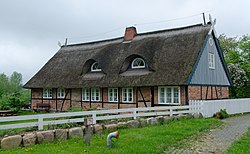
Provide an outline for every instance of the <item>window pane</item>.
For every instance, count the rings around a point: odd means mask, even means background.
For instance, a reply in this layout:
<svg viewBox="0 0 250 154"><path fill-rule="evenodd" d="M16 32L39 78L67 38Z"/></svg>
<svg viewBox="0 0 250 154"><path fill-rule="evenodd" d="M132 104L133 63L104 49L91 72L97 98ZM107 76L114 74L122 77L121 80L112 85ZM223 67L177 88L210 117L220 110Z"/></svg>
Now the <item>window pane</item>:
<svg viewBox="0 0 250 154"><path fill-rule="evenodd" d="M166 103L164 101L164 97L160 97L160 103Z"/></svg>
<svg viewBox="0 0 250 154"><path fill-rule="evenodd" d="M123 101L126 101L127 99L126 89L123 89Z"/></svg>
<svg viewBox="0 0 250 154"><path fill-rule="evenodd" d="M179 103L179 89L178 88L174 88L174 103Z"/></svg>
<svg viewBox="0 0 250 154"><path fill-rule="evenodd" d="M91 99L94 100L95 100L95 93L94 88L91 93Z"/></svg>
<svg viewBox="0 0 250 154"><path fill-rule="evenodd" d="M52 96L52 89L44 89L43 92L43 97L46 98L51 98Z"/></svg>
<svg viewBox="0 0 250 154"><path fill-rule="evenodd" d="M133 100L133 93L132 88L124 88L122 89L123 93L123 99L122 97L123 102L132 102Z"/></svg>
<svg viewBox="0 0 250 154"><path fill-rule="evenodd" d="M174 103L179 103L179 99L178 98L174 98Z"/></svg>
<svg viewBox="0 0 250 154"><path fill-rule="evenodd" d="M132 64L132 68L144 68L145 67L145 63L143 59L141 58L137 58L133 60Z"/></svg>
<svg viewBox="0 0 250 154"><path fill-rule="evenodd" d="M118 95L117 97L118 93L118 89L116 88L109 88L108 92L109 91L108 93L109 97L109 101L114 102L114 101L118 101Z"/></svg>

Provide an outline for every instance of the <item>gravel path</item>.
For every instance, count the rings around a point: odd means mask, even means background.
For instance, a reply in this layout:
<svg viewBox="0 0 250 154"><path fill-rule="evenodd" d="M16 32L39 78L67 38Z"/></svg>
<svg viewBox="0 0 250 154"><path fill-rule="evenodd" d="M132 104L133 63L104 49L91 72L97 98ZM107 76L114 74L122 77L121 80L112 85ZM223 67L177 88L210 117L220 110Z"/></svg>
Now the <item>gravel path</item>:
<svg viewBox="0 0 250 154"><path fill-rule="evenodd" d="M246 114L246 115L232 117L224 120L222 120L226 123L220 128L213 129L201 136L198 140L193 141L192 140L188 149L177 149L173 148L166 151L166 153L181 154L196 154L203 153L207 154L211 153L218 154L225 152L235 140L239 139L243 134L247 132L247 131L250 126L250 114Z"/></svg>

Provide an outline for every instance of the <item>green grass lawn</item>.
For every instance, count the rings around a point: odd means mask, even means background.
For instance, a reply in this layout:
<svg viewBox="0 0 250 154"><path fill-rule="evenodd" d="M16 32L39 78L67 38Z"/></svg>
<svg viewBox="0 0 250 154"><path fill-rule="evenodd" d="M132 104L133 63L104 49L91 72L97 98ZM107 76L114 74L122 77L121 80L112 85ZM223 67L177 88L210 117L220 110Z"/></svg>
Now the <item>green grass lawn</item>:
<svg viewBox="0 0 250 154"><path fill-rule="evenodd" d="M227 153L230 154L249 154L250 152L250 127L248 131L241 139L240 139L234 143L233 144L230 148L229 148Z"/></svg>
<svg viewBox="0 0 250 154"><path fill-rule="evenodd" d="M92 136L91 141L91 145L87 147L84 143L84 139L72 139L65 141L61 142L57 142L45 144L35 145L30 147L24 148L19 148L14 150L0 151L0 153L16 153L20 154L24 153L47 154L53 154L57 153L64 154L93 153L107 154L112 153L127 154L142 153L146 154L157 153L161 153L170 146L179 146L181 140L189 137L197 133L208 129L209 127L220 124L220 121L216 119L182 119L180 120L174 120L168 124L135 129L122 129L118 131L120 135L118 140L113 139L113 148L109 149L106 145L106 140L107 132L102 136L96 135Z"/></svg>

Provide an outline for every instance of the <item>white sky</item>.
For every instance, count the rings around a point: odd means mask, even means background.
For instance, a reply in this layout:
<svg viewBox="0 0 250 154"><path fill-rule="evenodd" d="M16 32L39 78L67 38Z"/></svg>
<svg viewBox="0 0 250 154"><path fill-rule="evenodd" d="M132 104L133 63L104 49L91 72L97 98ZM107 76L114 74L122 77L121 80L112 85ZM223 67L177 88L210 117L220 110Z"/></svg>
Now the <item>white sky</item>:
<svg viewBox="0 0 250 154"><path fill-rule="evenodd" d="M27 82L59 49L58 42L64 43L65 38L71 38L68 43L85 42L123 36L125 26L132 26L136 25L138 33L183 26L195 24L203 22L202 15L196 15L207 11L206 18L208 22L208 14L217 19L216 30L218 35L224 33L229 36L240 36L245 34L249 34L250 22L250 1L248 0L155 0L107 0L103 1L99 0L24 0L0 0L0 72L9 75L14 71L22 73L23 77L23 83ZM150 24L140 24L143 23L149 23L174 19L189 16L194 16L186 19Z"/></svg>

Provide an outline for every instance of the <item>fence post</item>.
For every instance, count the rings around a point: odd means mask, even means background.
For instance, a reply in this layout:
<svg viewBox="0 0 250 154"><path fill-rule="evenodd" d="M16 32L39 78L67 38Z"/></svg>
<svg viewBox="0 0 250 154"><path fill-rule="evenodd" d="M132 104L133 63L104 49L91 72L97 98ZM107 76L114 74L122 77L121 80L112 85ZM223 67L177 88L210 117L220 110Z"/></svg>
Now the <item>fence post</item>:
<svg viewBox="0 0 250 154"><path fill-rule="evenodd" d="M174 116L173 115L173 110L174 109L170 108L170 117Z"/></svg>
<svg viewBox="0 0 250 154"><path fill-rule="evenodd" d="M38 130L43 130L43 118L44 117L40 116L38 118Z"/></svg>
<svg viewBox="0 0 250 154"><path fill-rule="evenodd" d="M96 124L96 113L93 113L92 116L93 120L93 124Z"/></svg>
<svg viewBox="0 0 250 154"><path fill-rule="evenodd" d="M137 117L137 115L136 110L134 108L133 113L133 117L135 121Z"/></svg>

